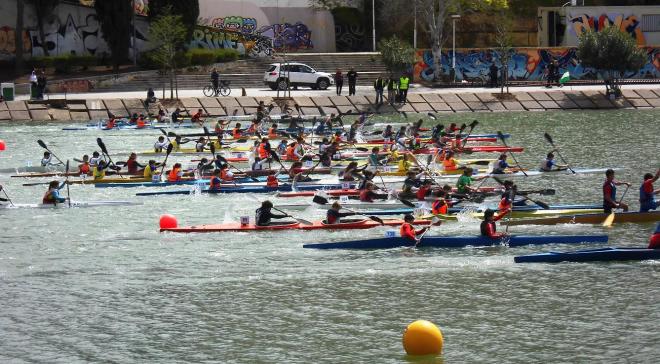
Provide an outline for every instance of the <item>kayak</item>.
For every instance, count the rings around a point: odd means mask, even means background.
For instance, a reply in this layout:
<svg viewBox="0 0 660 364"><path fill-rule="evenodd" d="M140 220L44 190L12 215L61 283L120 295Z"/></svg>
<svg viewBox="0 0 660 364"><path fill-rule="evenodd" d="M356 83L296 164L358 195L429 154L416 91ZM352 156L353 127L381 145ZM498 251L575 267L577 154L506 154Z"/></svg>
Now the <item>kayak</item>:
<svg viewBox="0 0 660 364"><path fill-rule="evenodd" d="M606 213L588 213L584 214L575 214L563 216L551 217L532 219L521 219L501 222L505 225L544 225L567 224L574 224L578 223L583 224L602 224L609 215ZM660 211L652 211L648 212L620 212L615 214L614 219L614 223L639 223L660 221Z"/></svg>
<svg viewBox="0 0 660 364"><path fill-rule="evenodd" d="M322 192L330 196L359 196L360 191L356 189L339 189L335 190L326 190ZM313 191L299 191L295 192L284 192L276 194L279 197L309 197L313 196L317 193ZM494 192L500 192L504 190L499 187L480 187L478 191L487 193ZM457 192L456 188L452 188L452 192Z"/></svg>
<svg viewBox="0 0 660 364"><path fill-rule="evenodd" d="M130 201L72 201L70 207L73 208L104 207L113 206L125 206L142 205L142 202ZM22 204L16 203L12 205L10 204L6 204L0 205L0 209L18 209L29 208L34 209L36 208L41 209L64 208L69 208L69 204L66 202L62 203L58 203L57 205L51 204Z"/></svg>
<svg viewBox="0 0 660 364"><path fill-rule="evenodd" d="M439 247L454 248L472 246L483 246L506 245L510 247L528 245L557 244L599 243L608 241L608 235L558 235L536 236L513 235L503 239L493 239L481 236L424 236L416 247ZM415 246L415 242L408 239L396 237L390 237L329 243L320 243L304 244L302 248L327 249L388 249L400 247L410 247Z"/></svg>
<svg viewBox="0 0 660 364"><path fill-rule="evenodd" d="M212 190L204 189L197 191L194 189L178 190L162 191L144 192L136 193L136 196L174 195L178 195L181 194L186 195L199 193L210 194L241 193L265 193L283 191L292 191L292 186L288 184L286 185L281 185L277 187L257 186L241 186L222 188L219 190ZM342 186L334 184L313 184L311 185L297 185L297 190L303 190L316 191L328 188L332 188L336 189Z"/></svg>
<svg viewBox="0 0 660 364"><path fill-rule="evenodd" d="M337 230L360 229L368 229L381 226L381 224L369 219L353 219L334 224L328 224L324 221L313 221L311 225L306 225L298 222L282 223L277 223L266 226L258 226L254 224L242 224L238 222L183 227L160 229L161 232L168 231L172 232L189 233L221 232L250 231L261 231L284 230L296 229L299 230ZM383 225L388 226L399 226L405 222L400 219L383 220ZM431 221L416 221L415 224L428 225Z"/></svg>
<svg viewBox="0 0 660 364"><path fill-rule="evenodd" d="M548 211L548 215L551 214L549 211L559 211L563 208L582 208L599 207L594 205L551 205L550 208L552 210L543 210L539 207L534 206L530 205L531 206L517 207L513 208L521 212L528 211L526 212L535 211ZM392 209L378 210L369 210L368 215L385 216L396 215L415 214L415 209L407 207L407 208ZM464 208L454 207L449 207L449 214L455 214L461 212ZM458 219L449 215L448 219L453 220ZM446 215L438 215L441 216L448 216Z"/></svg>
<svg viewBox="0 0 660 364"><path fill-rule="evenodd" d="M532 210L518 210L514 209L506 216L510 218L526 218L555 216L572 215L583 213L600 213L604 210L601 208L589 208L581 209L583 208L571 209L543 209L539 208ZM422 219L430 219L434 217L438 217L442 220L451 221L457 221L460 219L460 215L456 214L446 214L440 215L426 215L419 217ZM484 215L484 212L475 212L469 214L470 217L482 220Z"/></svg>
<svg viewBox="0 0 660 364"><path fill-rule="evenodd" d="M135 179L106 179L86 182L91 183L98 188L106 188L121 187L125 188L144 187L164 187L180 185L208 185L211 181L208 179L186 179L174 182L164 181L158 182L154 182L149 179L141 178ZM228 181L223 182L222 186L231 187L235 186L237 184L244 184L253 182L258 183L262 183L266 182L266 177L246 177L233 179L236 184ZM285 181L289 179L288 175L278 176L278 180ZM318 182L320 179L313 179L309 182Z"/></svg>
<svg viewBox="0 0 660 364"><path fill-rule="evenodd" d="M598 249L572 251L564 252L550 252L533 254L513 257L516 263L546 263L569 262L615 261L635 261L655 259L660 259L660 249L636 248L626 248L609 247Z"/></svg>
<svg viewBox="0 0 660 364"><path fill-rule="evenodd" d="M25 166L12 168L8 168L0 169L0 173L14 173L18 174L23 173L42 173L61 172L65 172L65 165L50 165L45 167L43 166Z"/></svg>

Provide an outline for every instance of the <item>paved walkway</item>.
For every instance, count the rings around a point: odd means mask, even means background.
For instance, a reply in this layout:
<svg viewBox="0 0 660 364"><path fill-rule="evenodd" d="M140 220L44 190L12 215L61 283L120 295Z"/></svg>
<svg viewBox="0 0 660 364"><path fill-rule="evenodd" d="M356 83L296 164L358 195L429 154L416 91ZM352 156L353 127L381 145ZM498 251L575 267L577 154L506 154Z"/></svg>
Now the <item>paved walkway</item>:
<svg viewBox="0 0 660 364"><path fill-rule="evenodd" d="M358 87L356 96L336 96L334 89L323 91L306 89L292 90L288 106L292 108L297 103L304 115L323 115L333 113L365 112L394 113L398 111L425 113L532 111L594 109L643 109L660 108L660 85L628 85L623 87L623 97L616 100L610 100L604 96L604 86L569 86L561 88L529 87L510 87L512 97L504 99L497 98L500 89L472 88L440 89L416 86L409 92L407 104L393 106L387 105L375 105L374 91L369 87ZM94 120L107 118L108 112L121 116L147 112L141 100L146 96L144 92L114 92L110 93L90 93L66 94L67 105L60 105L28 102L25 96L16 101L0 103L0 121L47 121ZM260 100L269 105L277 95L276 91L258 88L245 90L247 96L240 96L241 90L234 90L230 97L209 98L202 95L201 91L191 90L180 90L178 105L168 105L170 109L176 106L189 110L201 108L211 116L223 116L234 113L241 115L254 113ZM51 94L48 99L64 101L65 94ZM152 105L151 112L157 111ZM157 97L163 96L157 92Z"/></svg>

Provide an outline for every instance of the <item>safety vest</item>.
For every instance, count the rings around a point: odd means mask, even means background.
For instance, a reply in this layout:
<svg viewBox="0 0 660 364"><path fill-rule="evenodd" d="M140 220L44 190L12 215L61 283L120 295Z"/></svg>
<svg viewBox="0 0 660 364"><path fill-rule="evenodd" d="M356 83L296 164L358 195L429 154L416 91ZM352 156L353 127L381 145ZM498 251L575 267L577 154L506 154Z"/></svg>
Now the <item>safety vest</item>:
<svg viewBox="0 0 660 364"><path fill-rule="evenodd" d="M138 119L136 124L138 129L144 128L146 125L146 124L143 118L140 118Z"/></svg>
<svg viewBox="0 0 660 364"><path fill-rule="evenodd" d="M298 158L295 154L296 144L291 144L293 145L288 146L286 152L287 159L290 161L297 161L298 159Z"/></svg>
<svg viewBox="0 0 660 364"><path fill-rule="evenodd" d="M55 202L55 201L52 195L52 191L50 188L45 194L42 199L42 204L54 204Z"/></svg>
<svg viewBox="0 0 660 364"><path fill-rule="evenodd" d="M275 138L279 135L277 135L277 130L275 128L271 127L268 132L268 137L271 139Z"/></svg>
<svg viewBox="0 0 660 364"><path fill-rule="evenodd" d="M266 149L266 143L260 143L258 148L258 152L259 156L261 159L265 159L269 157L268 152Z"/></svg>
<svg viewBox="0 0 660 364"><path fill-rule="evenodd" d="M404 76L402 76L399 81L399 89L402 90L406 90L409 88L409 84L410 80L408 77Z"/></svg>
<svg viewBox="0 0 660 364"><path fill-rule="evenodd" d="M221 187L222 180L220 178L216 177L212 177L210 181L209 188L211 190L219 190Z"/></svg>
<svg viewBox="0 0 660 364"><path fill-rule="evenodd" d="M105 169L101 170L98 169L98 166L94 166L93 171L93 176L94 180L102 179L105 177L106 173L105 174Z"/></svg>
<svg viewBox="0 0 660 364"><path fill-rule="evenodd" d="M80 165L79 166L79 172L82 174L89 174L90 170L90 166L89 163L86 162Z"/></svg>
<svg viewBox="0 0 660 364"><path fill-rule="evenodd" d="M458 166L456 161L454 158L450 158L448 159L444 159L442 163L445 171L449 171L456 170Z"/></svg>
<svg viewBox="0 0 660 364"><path fill-rule="evenodd" d="M215 132L216 134L220 134L223 130L223 128L221 124L220 123L216 123L215 128Z"/></svg>
<svg viewBox="0 0 660 364"><path fill-rule="evenodd" d="M271 175L267 176L266 186L268 187L275 188L279 185L277 177L274 175Z"/></svg>
<svg viewBox="0 0 660 364"><path fill-rule="evenodd" d="M175 182L180 180L179 171L181 170L178 168L174 168L169 172L168 177L168 182Z"/></svg>
<svg viewBox="0 0 660 364"><path fill-rule="evenodd" d="M235 139L240 139L241 135L242 136L239 128L234 128L232 132L232 137Z"/></svg>
<svg viewBox="0 0 660 364"><path fill-rule="evenodd" d="M234 179L232 174L231 176L227 168L225 168L220 171L220 178L224 181L231 181Z"/></svg>
<svg viewBox="0 0 660 364"><path fill-rule="evenodd" d="M143 175L143 177L147 179L151 179L152 178L154 173L150 165L147 165L144 170Z"/></svg>
<svg viewBox="0 0 660 364"><path fill-rule="evenodd" d="M435 201L434 201L432 205L432 214L436 215L439 214L443 214L443 215L448 213L448 206L444 199L439 199Z"/></svg>

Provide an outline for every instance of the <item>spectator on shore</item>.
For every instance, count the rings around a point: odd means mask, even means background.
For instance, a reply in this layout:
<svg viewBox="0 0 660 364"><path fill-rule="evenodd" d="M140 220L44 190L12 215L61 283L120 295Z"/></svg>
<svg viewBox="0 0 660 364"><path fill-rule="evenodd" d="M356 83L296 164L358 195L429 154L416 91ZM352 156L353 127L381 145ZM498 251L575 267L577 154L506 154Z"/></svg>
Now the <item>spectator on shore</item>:
<svg viewBox="0 0 660 364"><path fill-rule="evenodd" d="M546 87L551 88L554 83L558 82L559 78L559 70L558 63L555 59L548 64L548 65L546 69L546 76L547 82Z"/></svg>
<svg viewBox="0 0 660 364"><path fill-rule="evenodd" d="M396 97L396 96L398 89L398 81L393 77L395 76L391 75L388 82L387 81L388 99L388 103L393 104L394 104Z"/></svg>
<svg viewBox="0 0 660 364"><path fill-rule="evenodd" d="M47 78L46 79L45 69L42 69L38 76L37 77L38 99L43 100L45 92L46 92Z"/></svg>
<svg viewBox="0 0 660 364"><path fill-rule="evenodd" d="M383 78L381 74L374 83L374 87L376 94L376 104L382 104L384 101L384 94L385 82L386 82Z"/></svg>
<svg viewBox="0 0 660 364"><path fill-rule="evenodd" d="M31 96L36 94L37 98L38 96L38 92L37 94L38 89L38 85L37 70L35 69L33 69L29 79L31 86Z"/></svg>
<svg viewBox="0 0 660 364"><path fill-rule="evenodd" d="M494 88L498 87L498 72L499 70L493 61L489 69L489 76L490 78L489 87Z"/></svg>
<svg viewBox="0 0 660 364"><path fill-rule="evenodd" d="M357 72L355 71L353 67L351 67L349 72L347 74L348 81L349 87L349 96L352 96L356 94L356 84L358 76Z"/></svg>
<svg viewBox="0 0 660 364"><path fill-rule="evenodd" d="M155 93L153 89L154 88L149 88L147 93L147 97L145 101L145 106L148 110L149 106L149 104L154 103L158 100L157 99L155 96Z"/></svg>
<svg viewBox="0 0 660 364"><path fill-rule="evenodd" d="M335 80L336 88L336 93L337 95L341 95L343 84L344 77L343 76L341 69L337 69L337 70L334 76Z"/></svg>
<svg viewBox="0 0 660 364"><path fill-rule="evenodd" d="M213 68L211 74L211 80L214 90L217 96L217 92L219 85L219 73L218 73L216 68Z"/></svg>
<svg viewBox="0 0 660 364"><path fill-rule="evenodd" d="M404 73L400 78L399 81L399 90L400 102L404 104L407 103L407 95L409 87L410 79L408 75Z"/></svg>

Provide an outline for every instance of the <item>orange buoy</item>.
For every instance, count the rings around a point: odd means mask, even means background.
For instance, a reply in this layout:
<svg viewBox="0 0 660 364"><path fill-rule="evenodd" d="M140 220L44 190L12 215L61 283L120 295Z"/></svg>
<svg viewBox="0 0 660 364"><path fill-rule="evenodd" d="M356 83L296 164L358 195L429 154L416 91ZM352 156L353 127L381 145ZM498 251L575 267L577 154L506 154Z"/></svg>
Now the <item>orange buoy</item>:
<svg viewBox="0 0 660 364"><path fill-rule="evenodd" d="M439 328L434 324L425 320L417 320L409 325L404 332L403 337L403 345L405 350L408 355L413 355L417 356L426 355L437 355L442 352L443 342L443 337Z"/></svg>
<svg viewBox="0 0 660 364"><path fill-rule="evenodd" d="M159 222L160 228L163 229L170 229L175 228L179 225L175 216L168 214L164 214L166 215L161 215Z"/></svg>

